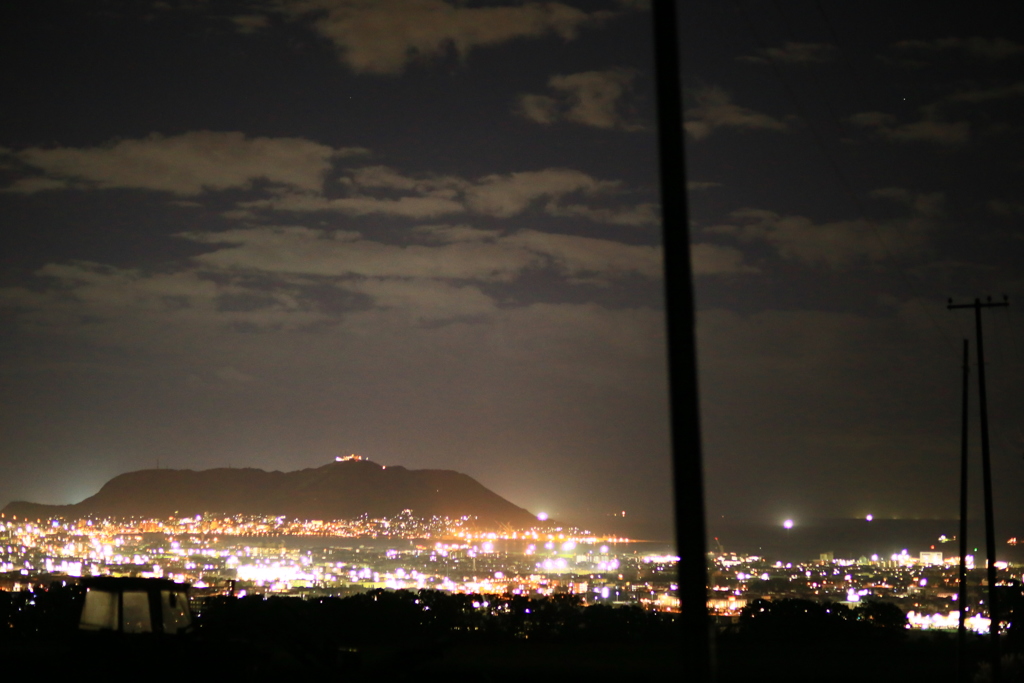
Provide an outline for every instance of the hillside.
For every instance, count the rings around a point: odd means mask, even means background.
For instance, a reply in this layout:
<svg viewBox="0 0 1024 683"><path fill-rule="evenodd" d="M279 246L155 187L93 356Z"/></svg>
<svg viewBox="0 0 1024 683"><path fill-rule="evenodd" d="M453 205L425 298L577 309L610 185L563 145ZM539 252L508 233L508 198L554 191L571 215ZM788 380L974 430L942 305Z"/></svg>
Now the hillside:
<svg viewBox="0 0 1024 683"><path fill-rule="evenodd" d="M48 505L19 501L10 503L1 511L8 516L80 518L90 516L131 517L154 517L181 516L212 512L232 514L277 515L300 519L351 519L365 513L373 517L392 516L408 508L419 517L475 515L483 527L528 527L538 523L535 516L498 495L467 475L450 470L410 470L400 466L385 467L367 460L330 463L321 467L288 472L227 468L204 470L143 470L122 474L107 482L97 494L73 505Z"/></svg>

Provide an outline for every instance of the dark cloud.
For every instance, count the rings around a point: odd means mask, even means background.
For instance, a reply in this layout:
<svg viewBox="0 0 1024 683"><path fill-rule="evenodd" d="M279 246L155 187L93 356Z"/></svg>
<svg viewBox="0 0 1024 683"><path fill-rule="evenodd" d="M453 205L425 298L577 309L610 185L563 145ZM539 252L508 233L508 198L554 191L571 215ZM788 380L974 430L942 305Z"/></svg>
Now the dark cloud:
<svg viewBox="0 0 1024 683"><path fill-rule="evenodd" d="M892 47L896 50L902 52L923 54L948 52L976 59L990 61L997 61L1017 57L1024 54L1024 44L1002 37L994 37L971 36L967 37L948 37L929 40L904 40L893 43Z"/></svg>
<svg viewBox="0 0 1024 683"><path fill-rule="evenodd" d="M782 64L822 64L834 60L838 52L836 46L826 43L809 43L787 42L780 47L770 47L762 49L757 55L742 55L736 58L740 61L761 64L777 63Z"/></svg>
<svg viewBox="0 0 1024 683"><path fill-rule="evenodd" d="M850 117L850 122L855 126L869 130L885 140L900 143L931 143L956 146L966 144L971 138L971 127L969 122L965 121L950 122L932 119L928 119L907 123L899 123L894 115L876 111L856 113Z"/></svg>

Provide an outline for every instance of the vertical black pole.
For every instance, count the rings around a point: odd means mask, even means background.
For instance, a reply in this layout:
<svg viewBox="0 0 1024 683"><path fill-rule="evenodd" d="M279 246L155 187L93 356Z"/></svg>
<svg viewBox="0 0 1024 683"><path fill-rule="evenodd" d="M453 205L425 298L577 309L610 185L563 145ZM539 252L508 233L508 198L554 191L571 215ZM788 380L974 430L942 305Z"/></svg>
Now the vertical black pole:
<svg viewBox="0 0 1024 683"><path fill-rule="evenodd" d="M659 150L669 365L670 403L672 429L676 540L679 557L679 595L681 607L683 665L688 679L698 683L712 680L711 635L707 603L706 537L696 359L695 326L686 193L683 122L677 17L675 0L654 0L652 7L658 111Z"/></svg>
<svg viewBox="0 0 1024 683"><path fill-rule="evenodd" d="M995 564L996 560L991 465L987 408L987 400L981 314L983 308L1002 307L1010 306L1004 294L1004 302L993 302L989 296L985 304L978 298L971 304L954 304L950 298L947 309L974 308L975 317L979 383L979 400L980 408L984 499L988 589L988 610L990 618L990 631L991 645L990 649L992 681L1000 681L1001 667L999 641L999 615L996 585L997 570Z"/></svg>
<svg viewBox="0 0 1024 683"><path fill-rule="evenodd" d="M991 623L990 628L993 681L998 681L1000 673L999 632L996 591L996 563L993 503L987 408L983 343L981 316L982 305L980 299L975 299L976 337L978 360L979 392L984 498L988 588L988 609Z"/></svg>
<svg viewBox="0 0 1024 683"><path fill-rule="evenodd" d="M958 600L959 611L958 630L958 682L963 683L967 680L966 653L966 621L968 601L967 597L968 593L966 565L967 541L967 526L968 512L967 507L968 485L968 415L969 351L969 341L964 338L963 345L961 456L960 481L960 523L959 530L960 552Z"/></svg>

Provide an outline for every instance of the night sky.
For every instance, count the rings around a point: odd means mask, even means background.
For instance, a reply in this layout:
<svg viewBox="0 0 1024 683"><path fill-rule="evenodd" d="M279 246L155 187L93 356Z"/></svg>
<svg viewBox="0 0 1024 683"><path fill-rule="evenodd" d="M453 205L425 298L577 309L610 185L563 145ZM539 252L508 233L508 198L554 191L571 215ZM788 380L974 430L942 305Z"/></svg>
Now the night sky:
<svg viewBox="0 0 1024 683"><path fill-rule="evenodd" d="M155 467L301 469L354 452L386 465L460 470L530 511L594 526L623 509L642 532L668 537L672 510L650 14L643 1L522 2L418 0L19 1L0 9L0 317L0 501L78 502L120 472ZM973 313L945 310L946 300L1009 295L1012 306L984 313L997 516L1024 516L1024 310L1024 30L997 16L936 9L935 3L691 1L683 2L681 31L708 510L711 519L798 520L820 517L953 517L957 514L961 339L973 336Z"/></svg>

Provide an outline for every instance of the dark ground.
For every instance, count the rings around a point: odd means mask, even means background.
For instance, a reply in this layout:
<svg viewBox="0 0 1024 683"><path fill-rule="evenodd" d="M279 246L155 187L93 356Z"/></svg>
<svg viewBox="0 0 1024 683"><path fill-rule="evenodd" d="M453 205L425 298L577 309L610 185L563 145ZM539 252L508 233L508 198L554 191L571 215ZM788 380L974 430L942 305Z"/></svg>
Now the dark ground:
<svg viewBox="0 0 1024 683"><path fill-rule="evenodd" d="M84 662L117 661L119 671L171 676L182 665L206 672L205 678L324 676L353 681L589 681L686 680L689 667L682 655L684 642L671 615L604 605L582 607L573 596L532 599L518 597L452 595L431 591L375 591L342 599L304 600L293 598L212 598L204 602L196 631L184 636L121 635L108 633L81 633L75 628L81 595L75 585L28 593L0 593L0 656L9 661L33 661L53 676L81 674ZM797 600L751 603L738 623L721 630L715 639L718 682L779 681L957 681L956 634L906 631L903 613L892 605L873 602L855 610ZM1022 630L1013 626L1003 638L1002 649L1017 660L1007 660L1003 681L1024 681ZM988 639L971 637L966 655L968 680L983 681Z"/></svg>

